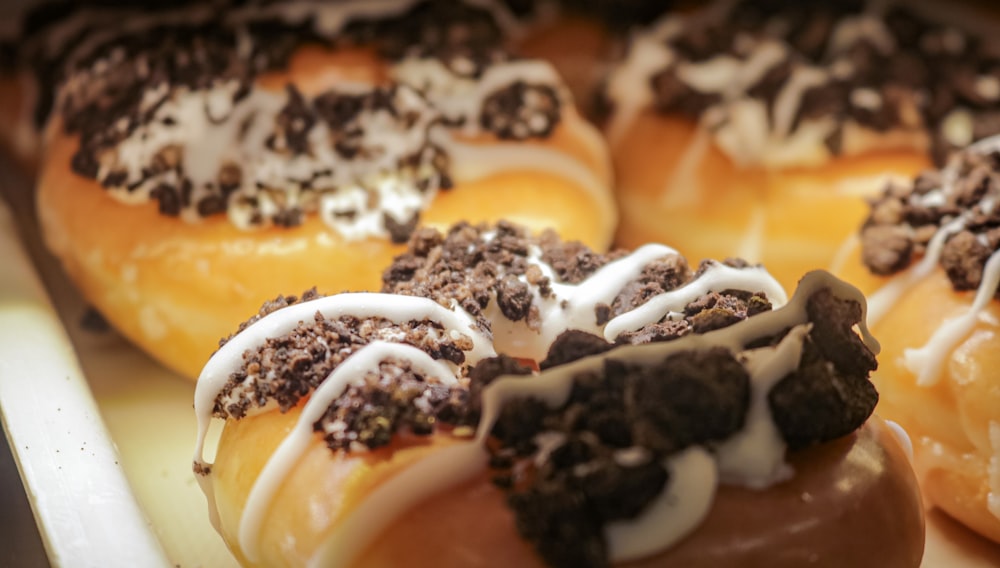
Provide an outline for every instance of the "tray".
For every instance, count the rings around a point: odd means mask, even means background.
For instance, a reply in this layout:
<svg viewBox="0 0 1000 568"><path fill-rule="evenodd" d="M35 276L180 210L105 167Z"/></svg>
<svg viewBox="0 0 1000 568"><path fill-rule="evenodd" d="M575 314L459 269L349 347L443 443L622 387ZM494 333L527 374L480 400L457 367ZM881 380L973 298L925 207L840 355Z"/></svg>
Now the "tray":
<svg viewBox="0 0 1000 568"><path fill-rule="evenodd" d="M195 427L192 405L194 384L157 365L111 330L89 331L80 325L88 309L39 242L26 180L0 165L0 194L6 194L10 206L0 200L0 327L0 416L50 562L54 565L91 566L120 566L233 567L236 562L208 522L207 505L190 469ZM1000 566L1000 547L975 535L937 511L930 511L924 568L983 568ZM19 544L0 541L0 560L9 556L6 549Z"/></svg>

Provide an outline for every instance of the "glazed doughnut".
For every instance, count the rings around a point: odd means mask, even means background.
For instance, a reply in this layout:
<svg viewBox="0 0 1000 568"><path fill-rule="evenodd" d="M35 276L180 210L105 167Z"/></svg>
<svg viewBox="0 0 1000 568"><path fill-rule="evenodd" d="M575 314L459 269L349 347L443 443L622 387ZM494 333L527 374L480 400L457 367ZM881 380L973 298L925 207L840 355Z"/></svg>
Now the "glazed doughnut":
<svg viewBox="0 0 1000 568"><path fill-rule="evenodd" d="M869 294L869 323L884 345L882 365L873 378L883 396L879 407L882 414L900 423L913 436L916 470L929 501L989 539L1000 542L1000 377L997 373L1000 351L1000 229L1000 184L1000 137L987 138L954 157L946 168L925 171L910 182L889 184L873 203L859 239L851 241L851 251L837 271Z"/></svg>
<svg viewBox="0 0 1000 568"><path fill-rule="evenodd" d="M758 266L708 261L693 271L674 249L649 244L629 254L601 255L548 234L537 239L506 223L495 227L456 226L446 236L421 229L388 270L383 293L278 298L240 328L208 362L197 383L195 405L199 428L194 467L218 529L242 564L276 566L595 566L612 565L757 566L918 566L923 552L923 514L919 493L901 441L879 418L868 418L879 397L867 379L877 346L864 327L864 299L857 290L825 273L809 273L790 302L777 282ZM205 453L213 417L224 421L213 461Z"/></svg>
<svg viewBox="0 0 1000 568"><path fill-rule="evenodd" d="M58 85L74 70L77 53L96 34L107 38L112 34L137 35L156 27L164 20L179 19L197 22L226 11L240 12L244 18L259 19L263 12L273 17L283 10L293 19L301 19L303 7L310 3L299 0L285 0L281 3L299 5L277 10L268 10L263 2L244 2L236 0L216 0L208 4L191 0L167 0L151 3L134 0L41 0L15 10L0 12L4 18L0 23L0 122L9 126L0 132L0 148L17 159L29 171L33 172L38 162L43 128L52 112ZM670 3L656 0L629 0L612 4L605 2L489 0L471 3L481 10L465 11L470 20L481 20L474 25L483 25L484 14L503 29L478 28L472 33L485 32L486 41L499 40L513 52L525 57L546 60L553 64L581 108L590 109L595 99L596 89L622 30L637 22L648 21L666 10ZM437 4L440 10L447 3L422 0L394 0L380 4L385 12L396 12L421 4ZM329 40L330 30L314 29L308 31Z"/></svg>
<svg viewBox="0 0 1000 568"><path fill-rule="evenodd" d="M619 206L623 215L617 240L623 247L653 240L669 242L694 259L734 253L752 262L762 262L789 289L806 269L828 268L841 243L865 217L864 197L876 194L888 176L908 177L933 163L942 163L953 149L1000 131L1000 61L993 32L981 36L979 27L967 22L962 6L948 5L948 21L940 5L930 2L834 2L819 7L792 1L718 1L698 10L666 16L633 38L628 54L609 77L605 91L609 114L606 128L616 168Z"/></svg>
<svg viewBox="0 0 1000 568"><path fill-rule="evenodd" d="M211 6L131 21L124 33L96 34L80 42L70 57L48 127L46 151L38 188L38 209L46 241L91 303L122 333L167 366L193 378L211 352L211 346L277 290L305 289L320 281L333 290L377 290L380 270L400 251L417 224L446 227L459 220L478 222L509 218L539 231L549 227L598 249L608 247L616 220L607 154L598 132L580 118L551 64L512 56L502 48L507 17L492 4L398 1L377 4L355 1L324 4L292 2L217 11Z"/></svg>

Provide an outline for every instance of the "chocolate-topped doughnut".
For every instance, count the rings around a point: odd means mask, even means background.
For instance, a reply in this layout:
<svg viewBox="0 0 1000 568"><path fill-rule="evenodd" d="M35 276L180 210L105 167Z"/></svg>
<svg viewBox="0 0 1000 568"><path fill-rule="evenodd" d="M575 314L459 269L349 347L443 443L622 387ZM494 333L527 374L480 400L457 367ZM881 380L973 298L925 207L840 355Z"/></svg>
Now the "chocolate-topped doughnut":
<svg viewBox="0 0 1000 568"><path fill-rule="evenodd" d="M997 206L1000 195L1000 138L990 137L955 155L946 167L924 171L907 182L889 183L871 203L869 214L838 272L859 285L869 296L869 323L885 345L884 365L872 378L884 395L879 412L903 425L913 434L915 461L920 481L931 502L987 538L1000 542L1000 387L996 373L1000 346L996 330L1000 317L1000 216Z"/></svg>
<svg viewBox="0 0 1000 568"><path fill-rule="evenodd" d="M608 246L615 221L606 153L599 136L579 115L552 64L513 55L504 45L519 23L502 4L397 0L375 4L365 2L205 5L138 15L123 26L88 28L63 57L47 130L46 156L39 181L38 208L47 241L87 297L125 335L170 367L192 377L210 353L210 345L277 290L303 290L323 280L333 291L378 289L380 271L419 225L446 227L459 219L475 222L511 218L539 231L549 227L600 249Z"/></svg>
<svg viewBox="0 0 1000 568"><path fill-rule="evenodd" d="M923 551L923 507L904 451L889 427L870 415L879 397L866 377L876 365L877 344L866 331L864 299L857 290L823 273L808 274L791 300L762 268L737 261L709 263L694 271L673 249L656 245L604 255L549 234L536 237L507 222L496 226L458 225L445 234L420 229L386 273L383 293L281 299L266 306L226 341L205 367L197 385L195 407L200 428L194 464L218 530L244 565L497 565L601 566L610 565L800 565L805 560L832 567L848 559L861 565L918 566ZM225 421L213 462L204 451L212 418ZM758 524L736 528L741 506L759 509ZM790 528L790 517L817 529Z"/></svg>
<svg viewBox="0 0 1000 568"><path fill-rule="evenodd" d="M875 195L887 176L910 176L933 163L941 164L953 150L1000 131L1000 52L984 23L996 15L978 13L970 6L943 7L931 2L839 2L817 7L786 1L719 1L683 14L668 15L634 37L627 56L607 79L608 133L616 166L623 219L618 237L625 246L661 239L696 257L735 253L765 265L789 288L804 270L829 267L842 241L864 217L864 197Z"/></svg>

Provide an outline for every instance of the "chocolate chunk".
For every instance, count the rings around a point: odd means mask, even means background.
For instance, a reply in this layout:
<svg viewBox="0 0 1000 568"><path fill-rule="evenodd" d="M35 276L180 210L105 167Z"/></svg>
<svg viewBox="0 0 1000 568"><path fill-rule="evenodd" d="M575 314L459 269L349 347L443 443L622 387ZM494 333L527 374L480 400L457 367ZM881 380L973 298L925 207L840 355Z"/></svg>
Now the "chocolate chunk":
<svg viewBox="0 0 1000 568"><path fill-rule="evenodd" d="M895 225L874 225L865 228L862 233L862 261L874 274L883 275L893 274L906 268L910 263L914 247L914 243L910 231L903 227Z"/></svg>
<svg viewBox="0 0 1000 568"><path fill-rule="evenodd" d="M481 126L486 130L495 134L501 139L521 140L531 138L543 138L549 136L559 121L561 109L558 97L554 89L547 85L530 85L520 80L491 94L484 100L479 120Z"/></svg>
<svg viewBox="0 0 1000 568"><path fill-rule="evenodd" d="M495 380L504 376L523 376L532 374L532 369L516 359L506 355L502 354L497 356L483 359L470 369L469 376L469 392L467 408L465 412L466 422L470 424L477 424L482 410L482 391Z"/></svg>
<svg viewBox="0 0 1000 568"><path fill-rule="evenodd" d="M997 182L992 173L988 167L978 167L973 169L954 184L954 194L956 203L963 207L970 207L981 201L988 192L997 192Z"/></svg>
<svg viewBox="0 0 1000 568"><path fill-rule="evenodd" d="M284 141L284 146L280 150L286 149L295 154L306 154L310 152L310 144L308 138L309 131L313 128L317 120L313 110L299 90L292 84L288 84L286 88L287 102L276 117L276 126Z"/></svg>
<svg viewBox="0 0 1000 568"><path fill-rule="evenodd" d="M957 233L947 240L941 254L941 264L953 286L957 290L972 290L977 288L981 281L985 264L993 251L979 240L971 231L965 230Z"/></svg>
<svg viewBox="0 0 1000 568"><path fill-rule="evenodd" d="M577 481L582 492L590 505L601 518L607 521L632 519L639 515L664 489L669 474L660 463L651 462L633 467L624 467L613 462L605 462L596 467L587 469L585 474Z"/></svg>
<svg viewBox="0 0 1000 568"><path fill-rule="evenodd" d="M615 346L599 336L579 330L567 330L560 334L553 342L549 349L545 360L539 363L539 368L543 370L560 365L566 364L581 358L606 352Z"/></svg>
<svg viewBox="0 0 1000 568"><path fill-rule="evenodd" d="M399 222L387 212L383 216L383 223L390 236L391 241L396 244L401 244L406 243L415 229L419 221L419 212L414 213L404 222Z"/></svg>
<svg viewBox="0 0 1000 568"><path fill-rule="evenodd" d="M543 402L530 398L523 398L505 404L499 415L491 433L505 447L513 448L519 456L529 455L537 449L534 440L535 435L543 430L543 422L549 410Z"/></svg>
<svg viewBox="0 0 1000 568"><path fill-rule="evenodd" d="M642 370L626 385L625 400L632 409L633 435L637 444L660 453L670 453L681 450L691 445L724 439L743 427L750 394L749 376L740 363L726 349L714 348L703 352L685 352L671 356L659 365Z"/></svg>
<svg viewBox="0 0 1000 568"><path fill-rule="evenodd" d="M512 321L519 321L526 318L532 305L533 297L527 284L514 275L508 274L498 282L497 291L497 302L503 315Z"/></svg>
<svg viewBox="0 0 1000 568"><path fill-rule="evenodd" d="M158 209L161 214L174 217L179 216L182 207L180 195L174 187L166 184L161 184L152 190L150 196L158 202Z"/></svg>
<svg viewBox="0 0 1000 568"><path fill-rule="evenodd" d="M556 567L577 567L584 568L608 566L606 545L601 524L590 514L590 508L580 492L569 490L557 484L535 486L526 491L512 494L507 502L515 514L516 525L519 533L533 544L546 563Z"/></svg>
<svg viewBox="0 0 1000 568"><path fill-rule="evenodd" d="M877 368L877 362L875 356L862 341L853 328L862 321L862 306L855 301L838 298L825 288L813 294L807 302L807 313L813 325L810 335L826 360L831 362L842 373L866 378L869 373Z"/></svg>
<svg viewBox="0 0 1000 568"><path fill-rule="evenodd" d="M844 373L838 367L828 364L820 353L821 340L811 338L805 343L803 358L798 369L777 383L768 393L768 401L773 419L789 448L794 450L835 439L853 432L864 423L873 411L878 400L878 393L865 376Z"/></svg>
<svg viewBox="0 0 1000 568"><path fill-rule="evenodd" d="M223 197L211 195L200 200L197 206L198 214L202 217L208 217L210 216L224 213L226 209L226 203Z"/></svg>
<svg viewBox="0 0 1000 568"><path fill-rule="evenodd" d="M581 282L599 269L608 262L609 258L592 250L578 241L561 241L558 235L551 231L547 231L540 236L540 244L542 248L542 260L551 266L560 282L575 284Z"/></svg>
<svg viewBox="0 0 1000 568"><path fill-rule="evenodd" d="M624 332L616 338L616 344L639 344L668 341L682 337L693 331L691 324L687 319L682 320L669 320L644 326L638 330Z"/></svg>
<svg viewBox="0 0 1000 568"><path fill-rule="evenodd" d="M762 295L753 295L731 291L720 293L713 292L705 295L686 306L684 312L695 333L703 333L729 326L742 320L754 313L770 310L770 304Z"/></svg>

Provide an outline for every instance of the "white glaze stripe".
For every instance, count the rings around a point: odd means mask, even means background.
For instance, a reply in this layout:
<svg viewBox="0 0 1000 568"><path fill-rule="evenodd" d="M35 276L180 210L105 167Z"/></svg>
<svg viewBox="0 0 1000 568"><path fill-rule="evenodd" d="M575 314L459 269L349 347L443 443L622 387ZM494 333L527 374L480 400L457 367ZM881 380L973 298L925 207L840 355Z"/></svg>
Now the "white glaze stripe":
<svg viewBox="0 0 1000 568"><path fill-rule="evenodd" d="M304 407L293 429L268 460L255 482L247 498L239 528L239 547L250 562L258 561L258 537L266 514L276 493L310 443L314 441L313 425L321 419L334 401L350 386L363 381L368 373L378 373L380 363L388 360L409 362L414 370L442 384L450 385L458 382L453 372L447 365L435 360L418 348L403 344L378 341L366 345L342 362L320 385L312 394Z"/></svg>
<svg viewBox="0 0 1000 568"><path fill-rule="evenodd" d="M913 463L914 453L913 443L907 432L897 423L891 420L883 419L884 422L897 440L900 446L906 454L911 464Z"/></svg>
<svg viewBox="0 0 1000 568"><path fill-rule="evenodd" d="M233 337L215 353L205 366L198 380L195 393L195 408L198 430L194 459L196 463L203 463L203 448L215 401L232 373L236 372L242 364L242 356L245 351L262 344L269 338L279 337L288 333L302 322L309 321L318 313L330 320L349 315L360 318L383 317L395 322L420 321L428 320L440 324L447 330L454 330L470 337L474 346L467 354L469 365L495 354L489 340L474 328L473 319L459 309L449 310L426 298L374 293L345 293L293 305L269 314Z"/></svg>
<svg viewBox="0 0 1000 568"><path fill-rule="evenodd" d="M385 529L395 520L430 496L447 490L471 479L487 467L489 455L479 443L460 442L452 446L444 448L417 462L376 488L362 503L337 525L330 537L325 540L308 564L309 568L336 568L347 567Z"/></svg>
<svg viewBox="0 0 1000 568"><path fill-rule="evenodd" d="M932 272L937 265L945 242L950 235L961 230L966 222L964 217L960 217L941 227L929 241L924 257L916 264L871 295L868 300L868 325L873 326L879 322L907 291Z"/></svg>
<svg viewBox="0 0 1000 568"><path fill-rule="evenodd" d="M652 502L637 519L610 523L604 528L610 557L617 561L624 562L641 559L664 549L662 542L677 542L696 528L710 511L719 481L718 468L711 454L701 447L694 446L665 460L664 466L670 473L670 480L661 497Z"/></svg>
<svg viewBox="0 0 1000 568"><path fill-rule="evenodd" d="M940 381L943 368L946 360L957 344L971 332L981 312L995 296L1000 285L1000 250L991 255L984 268L982 278L972 305L960 316L947 320L940 325L925 345L919 348L909 348L904 350L904 363L908 370L917 376L917 385L925 387L933 386Z"/></svg>
<svg viewBox="0 0 1000 568"><path fill-rule="evenodd" d="M613 319L607 325L604 332L606 340L613 341L623 332L638 330L648 323L658 321L672 312L680 311L689 303L710 292L721 292L728 289L735 289L764 292L774 307L779 307L785 303L786 295L782 286L761 267L753 267L738 269L717 262L713 262L700 277L680 288L658 295L637 308Z"/></svg>
<svg viewBox="0 0 1000 568"><path fill-rule="evenodd" d="M599 335L603 333L603 325L598 324L595 308L601 304L610 305L628 282L639 278L647 265L656 260L678 254L675 250L664 245L648 244L637 249L628 255L613 261L602 267L579 284L559 283L553 268L541 260L542 252L536 245L531 247L527 261L536 267L551 280L551 296L542 297L536 286L529 285L533 293L533 300L539 311L540 328L531 329L524 321L512 322L503 315L494 299L484 312L491 321L496 350L512 355L540 361L545 358L552 343L563 332L570 329L580 330ZM520 279L527 283L526 277L522 275Z"/></svg>
<svg viewBox="0 0 1000 568"><path fill-rule="evenodd" d="M768 400L768 395L772 387L797 368L802 354L803 342L811 329L810 325L798 325L792 329L773 350L755 350L747 352L745 365L750 375L752 393L744 427L740 432L718 446L717 452L720 474L725 483L742 485L757 489L764 488L789 477L792 473L784 460L786 446L782 440L780 432L773 421Z"/></svg>

